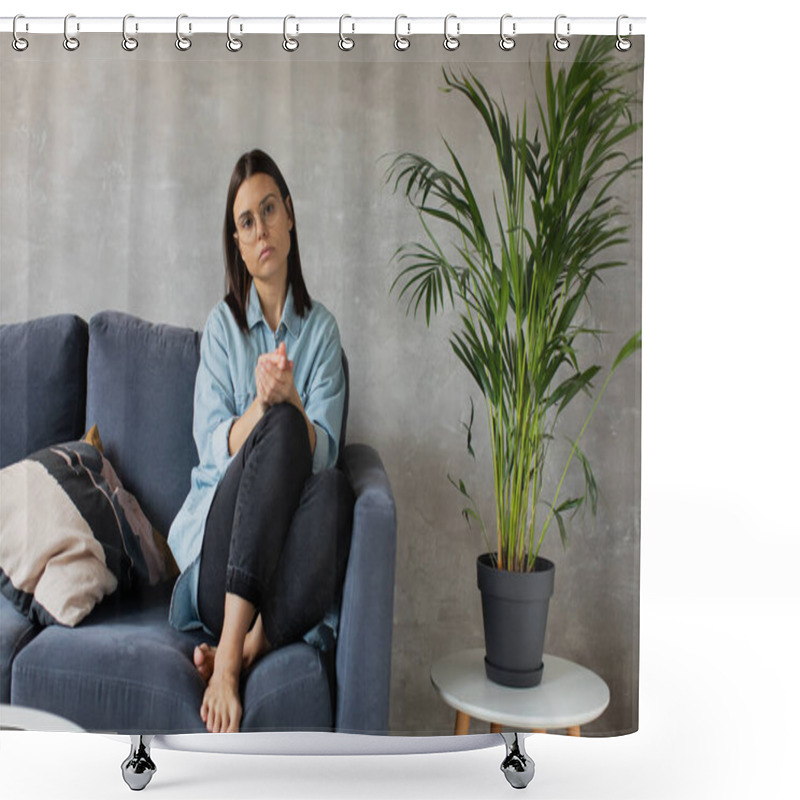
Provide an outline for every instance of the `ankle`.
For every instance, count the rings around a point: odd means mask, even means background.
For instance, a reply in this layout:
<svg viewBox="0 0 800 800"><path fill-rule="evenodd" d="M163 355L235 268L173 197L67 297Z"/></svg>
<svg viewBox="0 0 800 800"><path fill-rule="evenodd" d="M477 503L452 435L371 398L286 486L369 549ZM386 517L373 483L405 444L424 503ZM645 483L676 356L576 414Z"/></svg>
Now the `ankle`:
<svg viewBox="0 0 800 800"><path fill-rule="evenodd" d="M257 658L266 653L271 649L263 630L251 631L245 641L244 650L244 656L252 659Z"/></svg>
<svg viewBox="0 0 800 800"><path fill-rule="evenodd" d="M215 656L214 671L227 674L232 674L237 676L241 670L243 654L240 648L224 648L221 642L217 649Z"/></svg>

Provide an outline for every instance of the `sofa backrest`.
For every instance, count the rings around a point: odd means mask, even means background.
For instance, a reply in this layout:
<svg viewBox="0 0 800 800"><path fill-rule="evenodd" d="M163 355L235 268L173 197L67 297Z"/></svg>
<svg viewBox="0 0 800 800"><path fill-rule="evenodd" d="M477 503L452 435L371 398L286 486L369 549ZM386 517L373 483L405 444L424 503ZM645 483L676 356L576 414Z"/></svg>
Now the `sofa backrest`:
<svg viewBox="0 0 800 800"><path fill-rule="evenodd" d="M88 345L88 324L77 316L64 314L46 317L22 323L0 325L0 468L20 460L32 453L50 445L80 438L84 432L86 393L86 364Z"/></svg>
<svg viewBox="0 0 800 800"><path fill-rule="evenodd" d="M187 328L151 323L123 312L105 311L94 315L88 323L74 315L58 315L16 324L0 325L0 468L9 465L42 448L57 443L80 439L92 425L97 425L104 450L126 488L135 495L152 524L165 535L189 490L191 469L199 462L192 431L194 384L199 361L201 333ZM349 402L349 365L343 352L346 392L339 457L344 449Z"/></svg>
<svg viewBox="0 0 800 800"><path fill-rule="evenodd" d="M192 329L150 323L122 312L106 311L94 315L89 322L89 336L86 426L97 425L104 450L126 488L134 494L153 525L165 536L189 490L191 469L199 462L192 432L194 386L200 351L200 334Z"/></svg>

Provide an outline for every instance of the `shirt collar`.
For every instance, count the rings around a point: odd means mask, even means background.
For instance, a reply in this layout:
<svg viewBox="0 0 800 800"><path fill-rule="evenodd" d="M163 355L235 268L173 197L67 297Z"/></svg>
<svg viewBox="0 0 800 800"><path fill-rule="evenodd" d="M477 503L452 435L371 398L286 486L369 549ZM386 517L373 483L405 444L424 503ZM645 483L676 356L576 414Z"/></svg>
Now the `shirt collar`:
<svg viewBox="0 0 800 800"><path fill-rule="evenodd" d="M283 312L278 328L282 325L291 333L294 338L298 338L302 324L302 320L296 313L291 284L287 288L287 294ZM262 312L255 282L252 281L249 293L246 318L250 330L260 322L267 324Z"/></svg>

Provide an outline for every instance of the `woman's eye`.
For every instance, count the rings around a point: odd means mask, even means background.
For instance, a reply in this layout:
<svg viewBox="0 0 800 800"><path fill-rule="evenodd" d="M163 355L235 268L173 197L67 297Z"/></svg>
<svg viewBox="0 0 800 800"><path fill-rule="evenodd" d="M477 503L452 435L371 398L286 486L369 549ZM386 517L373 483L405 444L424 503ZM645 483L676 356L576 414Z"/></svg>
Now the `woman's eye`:
<svg viewBox="0 0 800 800"><path fill-rule="evenodd" d="M242 222L242 230L246 230L251 226L252 222L250 219L247 219Z"/></svg>

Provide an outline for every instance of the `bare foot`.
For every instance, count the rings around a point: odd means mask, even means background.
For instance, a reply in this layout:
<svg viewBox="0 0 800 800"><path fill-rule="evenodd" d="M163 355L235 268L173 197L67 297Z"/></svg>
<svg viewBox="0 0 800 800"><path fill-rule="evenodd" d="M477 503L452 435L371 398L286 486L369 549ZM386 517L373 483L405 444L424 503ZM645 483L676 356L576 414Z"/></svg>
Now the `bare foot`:
<svg viewBox="0 0 800 800"><path fill-rule="evenodd" d="M193 655L193 662L204 681L207 683L213 673L216 653L216 647L212 647L204 643L195 647Z"/></svg>
<svg viewBox="0 0 800 800"><path fill-rule="evenodd" d="M267 653L271 648L270 644L266 637L263 626L261 615L259 615L250 631L246 635L243 647L243 667L248 668L254 664L259 658Z"/></svg>
<svg viewBox="0 0 800 800"><path fill-rule="evenodd" d="M260 615L254 625L245 638L243 649L242 669L247 669L271 649L263 629ZM197 646L194 651L193 658L194 663L204 681L208 683L214 671L217 648L204 643Z"/></svg>
<svg viewBox="0 0 800 800"><path fill-rule="evenodd" d="M216 733L237 732L241 721L242 709L238 691L239 675L235 670L226 670L217 660L217 668L211 675L202 702L200 715L209 732Z"/></svg>

